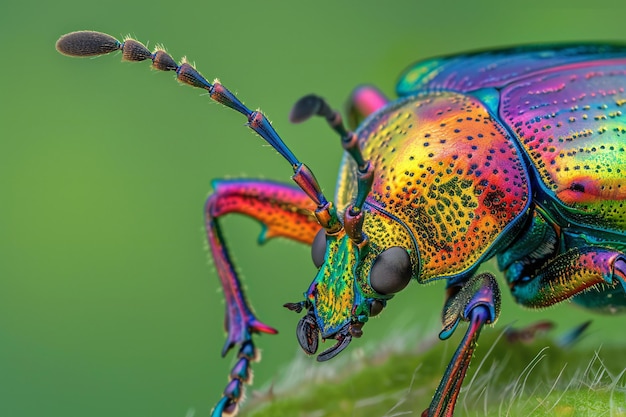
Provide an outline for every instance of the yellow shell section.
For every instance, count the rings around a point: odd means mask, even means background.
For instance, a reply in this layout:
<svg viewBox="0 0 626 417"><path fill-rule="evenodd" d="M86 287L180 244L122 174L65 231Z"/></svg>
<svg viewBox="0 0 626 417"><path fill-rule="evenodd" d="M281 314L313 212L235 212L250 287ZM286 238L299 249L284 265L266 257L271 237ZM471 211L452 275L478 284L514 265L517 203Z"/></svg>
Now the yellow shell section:
<svg viewBox="0 0 626 417"><path fill-rule="evenodd" d="M404 224L417 243L420 262L418 280L422 282L457 275L472 269L516 221L526 209L529 201L528 175L519 157L516 145L507 132L489 113L480 100L470 96L449 92L442 92L425 96L414 96L398 102L367 119L357 132L364 157L373 163L375 173L373 187L366 203L378 208ZM354 165L345 158L339 176L336 200L339 207L345 207L355 195ZM388 247L389 233L404 233L403 227L375 229L376 222L365 221L364 230L372 242L383 250Z"/></svg>

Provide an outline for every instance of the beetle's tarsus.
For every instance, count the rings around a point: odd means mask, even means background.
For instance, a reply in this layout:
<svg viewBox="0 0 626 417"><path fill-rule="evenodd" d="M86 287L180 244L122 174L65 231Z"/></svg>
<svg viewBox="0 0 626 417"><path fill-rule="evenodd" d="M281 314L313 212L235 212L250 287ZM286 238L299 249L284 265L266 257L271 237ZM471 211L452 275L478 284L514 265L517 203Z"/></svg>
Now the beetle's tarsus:
<svg viewBox="0 0 626 417"><path fill-rule="evenodd" d="M260 355L252 340L255 333L276 334L276 330L257 319L247 301L242 287L221 232L220 221L221 217L233 212L245 214L261 222L272 236L280 236L310 244L320 228L310 211L315 207L305 193L293 186L266 181L239 180L217 181L213 183L214 191L207 201L205 208L207 239L226 298L226 325L227 339L222 350L223 357L234 347L239 346L237 354L238 360L230 371L229 382L222 397L212 413L214 417L234 414L243 394L244 385L251 384L251 363L260 360ZM301 225L297 230L289 227L291 222L296 222Z"/></svg>
<svg viewBox="0 0 626 417"><path fill-rule="evenodd" d="M229 397L223 396L219 401L213 409L210 417L227 417L236 415L238 411L238 404L234 402Z"/></svg>
<svg viewBox="0 0 626 417"><path fill-rule="evenodd" d="M585 332L588 329L592 322L592 320L588 320L575 327L559 337L556 342L557 345L563 348L570 348L576 344L582 339Z"/></svg>
<svg viewBox="0 0 626 417"><path fill-rule="evenodd" d="M507 342L511 344L522 343L526 344L535 341L538 335L541 335L553 329L555 326L554 322L547 320L542 320L521 328L510 327L506 329L504 334Z"/></svg>
<svg viewBox="0 0 626 417"><path fill-rule="evenodd" d="M252 384L252 376L251 363L260 360L260 355L251 338L249 338L242 343L238 353L238 360L232 368L229 374L229 381L224 390L223 395L214 408L211 415L212 417L235 416L238 410L238 403L243 397L245 384Z"/></svg>

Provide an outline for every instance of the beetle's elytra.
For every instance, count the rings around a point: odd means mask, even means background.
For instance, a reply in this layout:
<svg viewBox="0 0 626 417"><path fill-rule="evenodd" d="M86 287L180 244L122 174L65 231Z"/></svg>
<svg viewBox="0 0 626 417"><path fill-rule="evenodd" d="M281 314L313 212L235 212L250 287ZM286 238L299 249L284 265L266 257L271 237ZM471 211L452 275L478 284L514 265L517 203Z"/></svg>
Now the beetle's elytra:
<svg viewBox="0 0 626 417"><path fill-rule="evenodd" d="M554 45L521 47L431 59L412 65L401 77L396 90L400 98L391 102L372 86L357 87L350 100L349 115L355 131L345 129L341 116L317 96L307 96L296 103L290 118L298 123L314 115L323 116L338 135L346 152L340 168L334 204L323 195L311 170L291 152L262 113L250 110L220 83L211 84L186 61L179 65L162 50L151 52L134 39L119 41L106 34L84 31L63 35L56 44L60 53L73 56L92 56L120 50L125 61L151 60L153 68L175 72L178 81L207 90L214 100L246 116L249 127L273 146L290 164L297 187L264 180L217 180L206 205L206 234L226 298L226 342L222 354L237 346L239 358L212 416L235 413L257 351L252 338L254 332L276 333L252 313L220 233L220 217L236 211L256 219L264 225L263 238L281 236L311 245L317 272L302 301L284 305L291 310L305 313L297 325L297 339L307 354L316 354L320 337L337 340L335 345L318 355L318 361L330 360L348 346L353 337L360 337L368 318L379 313L395 293L403 289L412 277L421 283L444 278L447 288L441 339L449 338L461 320L469 322L466 334L451 361L424 416L451 416L481 328L499 318L500 290L492 274L475 274L480 264L495 256L516 302L529 307L545 307L568 299L593 311L616 314L626 309L626 118L622 113L626 98L626 46L606 44Z"/></svg>

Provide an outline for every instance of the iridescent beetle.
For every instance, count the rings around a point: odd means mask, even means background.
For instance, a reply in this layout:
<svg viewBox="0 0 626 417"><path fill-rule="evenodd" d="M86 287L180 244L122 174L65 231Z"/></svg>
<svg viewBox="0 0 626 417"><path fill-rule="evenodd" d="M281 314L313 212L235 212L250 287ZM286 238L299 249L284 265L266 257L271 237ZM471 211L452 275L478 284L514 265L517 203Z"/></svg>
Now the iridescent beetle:
<svg viewBox="0 0 626 417"><path fill-rule="evenodd" d="M450 362L425 416L451 416L482 326L497 321L501 294L492 274L475 272L481 263L495 255L515 300L526 307L542 308L568 299L591 310L614 314L626 308L626 119L621 110L626 101L626 46L599 44L531 46L438 58L413 64L402 76L396 88L400 98L390 102L372 86L358 87L351 97L349 112L357 130L346 130L339 115L317 96L306 96L295 105L290 118L297 123L313 115L323 116L339 136L346 151L339 173L334 204L326 199L309 168L296 158L260 111L251 111L218 82L211 84L186 62L179 65L161 49L152 53L132 38L121 42L106 34L84 31L61 36L56 46L61 53L73 56L92 56L121 50L124 61L151 60L153 68L176 72L178 81L207 90L212 99L247 116L248 126L275 148L291 165L298 188L264 180L217 181L206 205L206 227L208 240L226 298L226 342L222 355L237 345L239 358L213 416L234 414L250 373L250 363L258 356L251 335L277 332L256 318L247 302L220 231L219 217L234 212L250 216L263 223L263 239L279 236L312 245L312 258L319 271L306 292L304 301L284 305L289 309L306 313L297 326L297 340L308 355L317 352L319 338L336 340L336 344L317 356L321 362L332 358L347 347L353 337L361 337L363 325L414 277L420 283L444 278L447 285L441 340L450 337L461 320L470 322L465 335Z"/></svg>

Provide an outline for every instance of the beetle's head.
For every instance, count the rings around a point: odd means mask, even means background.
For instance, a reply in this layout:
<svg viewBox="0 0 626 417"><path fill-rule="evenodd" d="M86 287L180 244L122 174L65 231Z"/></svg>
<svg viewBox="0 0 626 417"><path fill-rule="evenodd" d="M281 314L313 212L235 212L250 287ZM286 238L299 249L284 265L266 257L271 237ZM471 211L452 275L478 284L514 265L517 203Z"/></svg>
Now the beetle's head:
<svg viewBox="0 0 626 417"><path fill-rule="evenodd" d="M396 246L383 250L366 239L358 243L342 229L337 234L329 234L323 228L317 235L312 246L312 259L318 271L313 281L305 293L305 301L298 303L289 303L284 306L297 312L306 309L306 314L298 323L296 332L299 343L307 354L315 354L318 348L319 338L336 340L335 345L325 350L317 358L318 362L331 359L347 347L353 337L359 337L363 334L362 327L369 318L381 312L390 298L407 285L412 275L411 261L407 252L403 247Z"/></svg>
<svg viewBox="0 0 626 417"><path fill-rule="evenodd" d="M340 115L331 109L323 99L314 95L302 97L293 107L290 118L293 122L301 122L315 115L324 117L334 131L340 135L342 145L354 164L354 179L349 183L356 186L349 199L341 199L346 205L341 222L332 202L327 201L312 173L302 164L295 166L293 179L300 187L317 205L315 216L322 227L312 243L312 258L318 270L317 275L305 293L305 300L298 303L289 303L284 306L296 312L306 310L306 314L299 322L296 330L298 341L305 352L312 355L317 352L320 335L323 339L335 339L336 343L318 356L318 361L329 360L346 348L353 338L362 336L362 327L369 317L379 314L394 293L404 288L414 274L418 261L414 243L403 226L382 209L373 207L374 202L366 203L374 178L374 167L361 153L357 135L345 129Z"/></svg>

